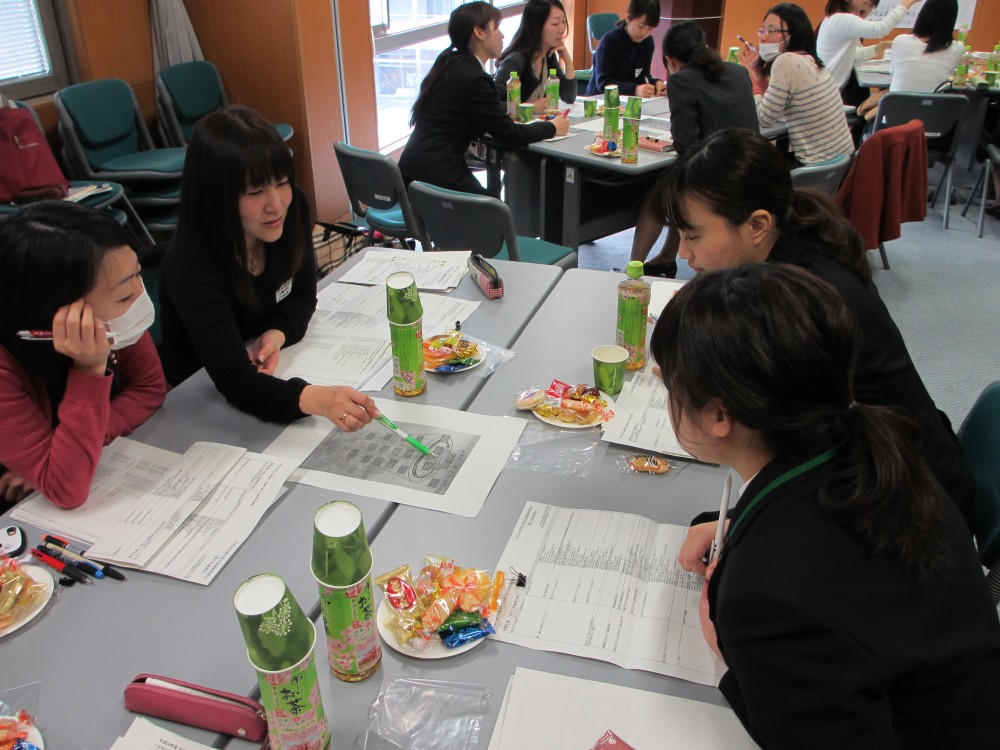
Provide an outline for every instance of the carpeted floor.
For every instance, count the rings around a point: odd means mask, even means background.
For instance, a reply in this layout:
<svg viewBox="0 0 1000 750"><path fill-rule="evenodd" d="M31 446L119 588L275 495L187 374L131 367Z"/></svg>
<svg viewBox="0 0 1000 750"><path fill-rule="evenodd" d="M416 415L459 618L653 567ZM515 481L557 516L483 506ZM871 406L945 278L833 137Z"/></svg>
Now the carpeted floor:
<svg viewBox="0 0 1000 750"><path fill-rule="evenodd" d="M963 204L952 206L949 230L942 227L940 202L937 209L929 209L925 222L904 225L901 238L886 245L891 270L883 270L877 251L870 253L876 284L903 336L912 357L932 397L958 428L982 389L1000 376L1000 221L987 215L983 239L975 238L976 206L965 219L959 215ZM606 270L623 268L628 260L632 237L631 230L580 247L579 267ZM681 260L677 278L690 278L694 275Z"/></svg>

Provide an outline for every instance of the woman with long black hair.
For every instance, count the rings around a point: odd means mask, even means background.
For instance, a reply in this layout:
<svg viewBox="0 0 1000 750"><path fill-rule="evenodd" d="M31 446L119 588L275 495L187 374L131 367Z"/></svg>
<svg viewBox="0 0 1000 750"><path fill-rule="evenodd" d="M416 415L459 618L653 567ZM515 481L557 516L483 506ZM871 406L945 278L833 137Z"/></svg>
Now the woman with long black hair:
<svg viewBox="0 0 1000 750"><path fill-rule="evenodd" d="M680 237L679 253L695 271L721 270L748 263L773 262L788 263L806 269L835 287L859 321L863 334L853 388L858 402L902 408L919 423L919 450L937 480L971 524L976 488L948 419L935 406L911 360L902 337L872 282L872 270L858 234L831 200L811 191L794 189L786 159L767 139L743 130L721 130L681 157L656 185L653 197L657 213Z"/></svg>
<svg viewBox="0 0 1000 750"><path fill-rule="evenodd" d="M400 157L399 164L405 182L420 180L439 187L471 193L486 194L485 190L469 171L464 156L469 144L487 132L504 144L519 146L568 133L569 120L561 114L552 120L523 124L513 123L500 99L485 68L487 61L499 57L502 51L503 35L499 28L501 12L486 2L477 1L460 5L450 16L448 30L451 46L440 54L421 84L410 122L414 129Z"/></svg>
<svg viewBox="0 0 1000 750"><path fill-rule="evenodd" d="M1000 748L1000 628L968 530L920 457L918 426L899 410L863 402L855 390L853 368L862 331L840 292L803 269L783 264L752 263L724 271L706 273L681 289L666 306L652 334L651 349L668 390L671 419L679 442L698 459L731 467L744 482L732 512L719 558L709 566L700 607L703 636L729 667L718 686L747 730L763 749L802 748L833 749Z"/></svg>
<svg viewBox="0 0 1000 750"><path fill-rule="evenodd" d="M380 414L371 397L347 386L316 386L298 378L275 378L282 347L297 343L304 335L316 306L316 272L311 240L311 220L306 195L296 186L294 165L289 150L272 125L255 110L232 105L206 116L196 125L186 155L182 179L179 227L161 266L162 341L160 351L168 381L176 385L204 366L219 392L236 407L265 420L286 423L311 415L324 416L345 432L359 430Z"/></svg>
<svg viewBox="0 0 1000 750"><path fill-rule="evenodd" d="M0 502L15 502L34 488L60 507L77 507L87 499L103 446L146 421L163 403L167 384L149 332L155 310L142 282L137 256L129 232L107 214L73 203L53 201L32 205L0 223Z"/></svg>
<svg viewBox="0 0 1000 750"><path fill-rule="evenodd" d="M545 89L550 70L555 70L560 83L559 96L561 101L572 103L576 100L577 87L572 58L566 43L568 24L564 7L560 0L529 0L524 9L520 25L511 43L498 59L498 67L493 79L499 100L506 101L506 88L512 72L516 72L521 82L521 103L533 103L536 113L544 112L547 105Z"/></svg>

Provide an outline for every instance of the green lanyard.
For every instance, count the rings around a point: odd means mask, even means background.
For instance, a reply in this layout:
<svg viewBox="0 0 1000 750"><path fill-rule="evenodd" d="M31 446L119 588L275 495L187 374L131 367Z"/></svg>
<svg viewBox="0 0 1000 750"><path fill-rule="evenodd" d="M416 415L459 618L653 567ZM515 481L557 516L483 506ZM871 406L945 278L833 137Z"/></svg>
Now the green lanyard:
<svg viewBox="0 0 1000 750"><path fill-rule="evenodd" d="M770 483L757 495L753 499L730 526L727 536L727 543L744 519L763 498L780 486L815 467L827 462L836 454L836 448L831 448L825 452L787 471L776 478Z"/></svg>

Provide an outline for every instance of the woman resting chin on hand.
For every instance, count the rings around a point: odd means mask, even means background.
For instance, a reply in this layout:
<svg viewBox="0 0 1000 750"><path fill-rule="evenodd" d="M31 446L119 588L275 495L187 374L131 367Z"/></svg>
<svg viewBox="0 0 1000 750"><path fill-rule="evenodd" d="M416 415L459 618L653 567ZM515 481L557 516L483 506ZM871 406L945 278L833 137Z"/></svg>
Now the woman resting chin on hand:
<svg viewBox="0 0 1000 750"><path fill-rule="evenodd" d="M14 503L34 488L61 507L74 507L86 501L103 446L141 424L162 404L166 389L162 368L147 330L154 320L154 308L139 276L140 269L128 232L107 214L72 203L43 201L0 223L0 436L0 499ZM19 334L33 331L50 331L32 340Z"/></svg>

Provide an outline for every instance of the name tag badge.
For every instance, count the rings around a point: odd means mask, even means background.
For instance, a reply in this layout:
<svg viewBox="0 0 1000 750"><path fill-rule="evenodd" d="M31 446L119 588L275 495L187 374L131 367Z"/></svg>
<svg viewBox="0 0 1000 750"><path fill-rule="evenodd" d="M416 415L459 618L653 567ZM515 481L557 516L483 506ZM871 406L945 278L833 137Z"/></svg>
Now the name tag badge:
<svg viewBox="0 0 1000 750"><path fill-rule="evenodd" d="M276 292L276 303L280 303L285 298L289 295L292 290L293 280L290 279L280 286Z"/></svg>

